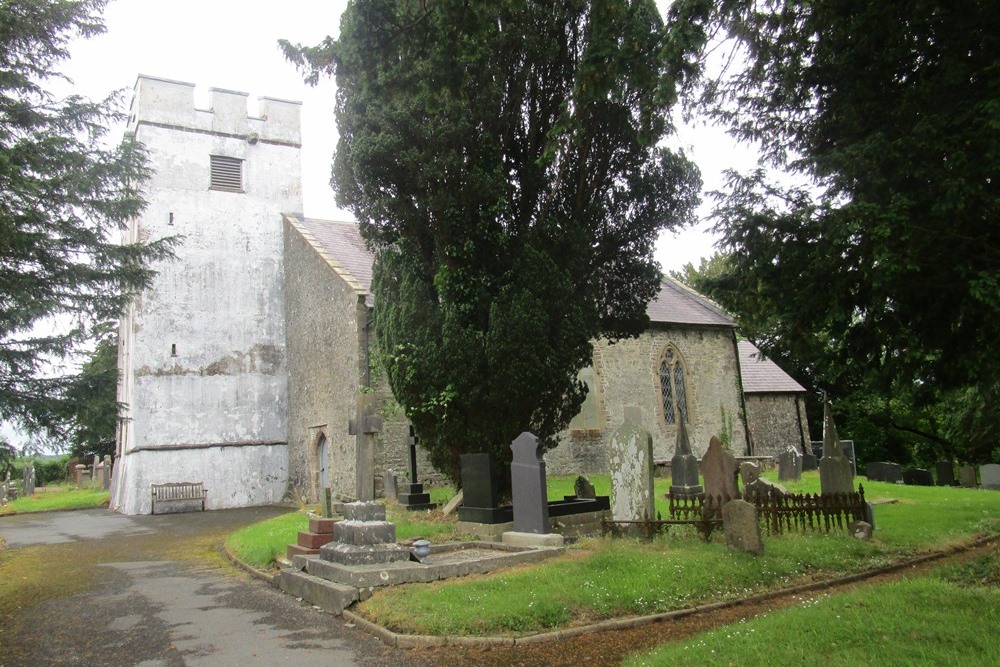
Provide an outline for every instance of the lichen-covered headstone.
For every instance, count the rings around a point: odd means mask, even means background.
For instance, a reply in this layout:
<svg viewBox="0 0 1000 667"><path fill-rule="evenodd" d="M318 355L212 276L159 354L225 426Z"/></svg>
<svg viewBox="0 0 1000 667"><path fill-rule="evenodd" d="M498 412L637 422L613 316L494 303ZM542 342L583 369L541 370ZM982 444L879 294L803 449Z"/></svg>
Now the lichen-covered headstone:
<svg viewBox="0 0 1000 667"><path fill-rule="evenodd" d="M779 481L798 481L801 479L802 467L802 458L797 449L793 445L789 445L778 457L778 471Z"/></svg>
<svg viewBox="0 0 1000 667"><path fill-rule="evenodd" d="M733 548L759 555L763 552L761 532L756 509L753 504L740 500L732 500L724 505L722 509L723 527L727 546Z"/></svg>
<svg viewBox="0 0 1000 667"><path fill-rule="evenodd" d="M684 419L679 419L678 424L678 429L675 453L671 460L671 473L672 483L669 491L675 496L694 496L702 494L705 489L700 485L699 474L699 463L697 458L693 455Z"/></svg>
<svg viewBox="0 0 1000 667"><path fill-rule="evenodd" d="M967 488L976 488L978 485L976 473L974 466L966 465L959 469L960 486Z"/></svg>
<svg viewBox="0 0 1000 667"><path fill-rule="evenodd" d="M980 478L983 489L1000 490L1000 464L988 464L980 466Z"/></svg>
<svg viewBox="0 0 1000 667"><path fill-rule="evenodd" d="M511 444L512 455L511 472L514 531L522 533L545 534L550 533L546 486L545 462L542 457L541 442L532 433L522 432Z"/></svg>
<svg viewBox="0 0 1000 667"><path fill-rule="evenodd" d="M574 493L576 497L583 499L596 499L596 490L592 483L584 476L580 474L575 481L574 486Z"/></svg>
<svg viewBox="0 0 1000 667"><path fill-rule="evenodd" d="M824 397L824 426L823 457L819 462L821 489L821 494L826 495L844 493L850 493L854 492L852 468L851 463L842 450L833 419L831 406L829 400Z"/></svg>
<svg viewBox="0 0 1000 667"><path fill-rule="evenodd" d="M701 470L704 481L704 487L707 503L716 503L715 498L721 498L721 504L724 505L729 501L740 497L737 481L738 465L732 454L726 451L718 437L713 436L706 452L701 461Z"/></svg>
<svg viewBox="0 0 1000 667"><path fill-rule="evenodd" d="M654 495L653 490L654 476L652 435L642 427L641 413L637 407L626 407L624 411L624 422L614 433L611 442L609 462L612 491L612 511L613 519L619 521L633 521L650 520L655 518Z"/></svg>

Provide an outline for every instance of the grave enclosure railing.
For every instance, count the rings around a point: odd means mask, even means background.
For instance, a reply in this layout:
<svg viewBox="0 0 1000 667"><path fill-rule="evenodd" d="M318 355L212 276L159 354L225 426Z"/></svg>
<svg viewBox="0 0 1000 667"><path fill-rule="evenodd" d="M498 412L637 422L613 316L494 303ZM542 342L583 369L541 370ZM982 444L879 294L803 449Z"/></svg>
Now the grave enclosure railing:
<svg viewBox="0 0 1000 667"><path fill-rule="evenodd" d="M845 529L851 522L864 520L866 505L863 486L859 485L858 492L831 494L784 494L773 490L767 493L751 494L746 500L756 506L760 522L769 534L781 534L785 532L830 531L836 529ZM668 494L670 516L672 520L700 520L721 518L722 496L677 496Z"/></svg>

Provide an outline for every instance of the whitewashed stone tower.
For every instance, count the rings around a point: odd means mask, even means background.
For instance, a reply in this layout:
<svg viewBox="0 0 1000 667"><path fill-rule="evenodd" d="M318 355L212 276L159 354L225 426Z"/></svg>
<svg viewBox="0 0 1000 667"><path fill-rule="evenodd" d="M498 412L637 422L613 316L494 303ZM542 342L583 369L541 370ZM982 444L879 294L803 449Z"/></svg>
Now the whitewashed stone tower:
<svg viewBox="0 0 1000 667"><path fill-rule="evenodd" d="M247 93L210 89L210 110L195 109L193 84L139 75L129 118L129 130L146 146L154 174L143 188L149 205L129 231L133 239L181 236L174 261L161 263L154 284L133 303L122 322L119 357L119 397L126 419L120 427L111 507L127 514L150 513L152 484L168 482L204 482L209 509L277 503L285 493L288 474L285 342L281 212L301 212L300 103L268 98L259 100L259 117L247 116Z"/></svg>

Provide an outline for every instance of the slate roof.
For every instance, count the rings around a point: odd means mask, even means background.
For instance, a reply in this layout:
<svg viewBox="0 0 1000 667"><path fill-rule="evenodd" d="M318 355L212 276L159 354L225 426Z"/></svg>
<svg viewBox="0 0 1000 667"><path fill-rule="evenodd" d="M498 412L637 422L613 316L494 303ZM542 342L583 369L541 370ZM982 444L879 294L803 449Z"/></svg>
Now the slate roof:
<svg viewBox="0 0 1000 667"><path fill-rule="evenodd" d="M285 213L285 217L331 266L339 274L361 294L365 294L368 305L372 304L370 291L373 256L366 248L355 223L307 218ZM664 278L659 294L646 308L652 323L734 327L733 320L705 297L672 279Z"/></svg>
<svg viewBox="0 0 1000 667"><path fill-rule="evenodd" d="M750 341L742 340L738 343L739 355L744 392L748 394L757 393L804 393L806 390L772 361L768 359L762 359L760 351Z"/></svg>

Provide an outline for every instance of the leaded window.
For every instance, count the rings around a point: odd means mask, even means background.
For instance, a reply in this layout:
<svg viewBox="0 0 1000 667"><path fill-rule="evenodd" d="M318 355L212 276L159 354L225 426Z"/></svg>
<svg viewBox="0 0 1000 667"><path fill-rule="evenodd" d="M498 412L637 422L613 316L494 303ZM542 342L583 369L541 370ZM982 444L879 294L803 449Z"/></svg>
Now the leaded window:
<svg viewBox="0 0 1000 667"><path fill-rule="evenodd" d="M678 415L686 424L690 421L688 416L685 377L684 369L679 356L673 346L668 346L661 358L659 372L664 419L667 424L677 424Z"/></svg>

